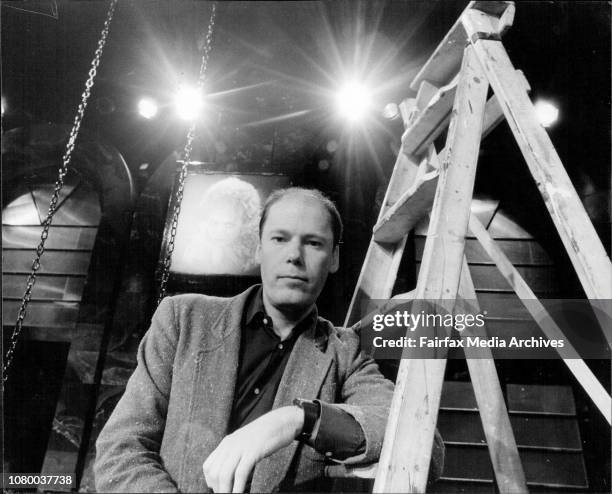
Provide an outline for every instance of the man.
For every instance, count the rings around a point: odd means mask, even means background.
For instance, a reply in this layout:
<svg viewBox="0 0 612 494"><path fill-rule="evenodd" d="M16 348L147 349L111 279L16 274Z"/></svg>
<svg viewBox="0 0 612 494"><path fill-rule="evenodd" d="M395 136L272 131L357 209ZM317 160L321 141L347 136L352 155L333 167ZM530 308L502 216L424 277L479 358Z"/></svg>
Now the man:
<svg viewBox="0 0 612 494"><path fill-rule="evenodd" d="M374 462L378 459L394 387L360 351L359 339L352 330L335 329L329 322L317 316L315 303L329 274L337 270L342 225L336 207L319 192L294 187L273 193L265 204L260 224L260 243L256 254L261 264L262 285L229 299L190 294L166 298L160 305L138 350L138 365L123 396L98 439L95 467L96 486L99 491L214 492L265 492L296 489L317 490L330 488L323 476L326 460L350 464Z"/></svg>

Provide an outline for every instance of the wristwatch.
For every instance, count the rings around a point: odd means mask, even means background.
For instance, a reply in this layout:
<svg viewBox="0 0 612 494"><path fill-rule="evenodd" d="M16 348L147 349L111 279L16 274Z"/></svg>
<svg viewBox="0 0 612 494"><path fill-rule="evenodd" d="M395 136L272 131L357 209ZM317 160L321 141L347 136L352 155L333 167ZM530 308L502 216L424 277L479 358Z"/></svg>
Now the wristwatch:
<svg viewBox="0 0 612 494"><path fill-rule="evenodd" d="M304 423L301 432L296 439L300 441L305 441L309 440L313 431L315 425L320 415L320 405L318 402L296 398L293 402L294 405L304 410Z"/></svg>

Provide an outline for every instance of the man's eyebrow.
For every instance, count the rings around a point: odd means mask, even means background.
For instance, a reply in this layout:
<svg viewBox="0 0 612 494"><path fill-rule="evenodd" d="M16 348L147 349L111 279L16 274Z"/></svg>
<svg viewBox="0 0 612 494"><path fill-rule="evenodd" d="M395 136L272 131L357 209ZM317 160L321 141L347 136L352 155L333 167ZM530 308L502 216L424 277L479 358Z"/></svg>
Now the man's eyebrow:
<svg viewBox="0 0 612 494"><path fill-rule="evenodd" d="M315 239L323 241L331 240L324 234L312 232L313 233L307 233L299 236L306 239ZM280 228L272 228L267 234L274 234L293 235L290 231Z"/></svg>
<svg viewBox="0 0 612 494"><path fill-rule="evenodd" d="M315 239L324 241L328 239L328 237L322 234L314 233L309 233L304 235L304 237L308 239Z"/></svg>

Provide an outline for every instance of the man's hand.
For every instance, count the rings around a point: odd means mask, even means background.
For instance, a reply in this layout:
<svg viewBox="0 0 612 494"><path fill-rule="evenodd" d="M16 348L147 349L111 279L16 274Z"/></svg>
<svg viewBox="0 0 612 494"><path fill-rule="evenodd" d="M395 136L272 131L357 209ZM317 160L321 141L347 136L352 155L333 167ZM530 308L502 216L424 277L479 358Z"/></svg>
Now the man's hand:
<svg viewBox="0 0 612 494"><path fill-rule="evenodd" d="M228 492L239 493L244 491L246 483L257 462L289 444L298 436L302 429L304 421L304 411L296 406L287 406L269 412L224 438L217 447L204 462L203 468L206 484L216 492Z"/></svg>

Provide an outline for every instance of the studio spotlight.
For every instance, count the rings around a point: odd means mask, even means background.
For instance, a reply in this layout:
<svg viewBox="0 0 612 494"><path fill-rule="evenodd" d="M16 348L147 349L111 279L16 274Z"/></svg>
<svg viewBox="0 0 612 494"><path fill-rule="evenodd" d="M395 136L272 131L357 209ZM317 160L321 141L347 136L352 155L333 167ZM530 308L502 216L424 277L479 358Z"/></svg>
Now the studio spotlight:
<svg viewBox="0 0 612 494"><path fill-rule="evenodd" d="M536 116L537 115L539 121L543 127L547 128L553 125L558 120L559 112L558 108L550 102L545 100L540 100L535 103Z"/></svg>
<svg viewBox="0 0 612 494"><path fill-rule="evenodd" d="M6 106L4 97L2 97L1 100L1 116L4 116Z"/></svg>
<svg viewBox="0 0 612 494"><path fill-rule="evenodd" d="M151 119L151 118L155 117L158 111L158 105L153 99L149 98L142 98L138 103L138 111L141 116L147 119Z"/></svg>
<svg viewBox="0 0 612 494"><path fill-rule="evenodd" d="M394 120L399 118L400 117L400 113L398 105L394 103L388 103L384 108L382 113L383 117L389 120Z"/></svg>
<svg viewBox="0 0 612 494"><path fill-rule="evenodd" d="M343 86L338 93L336 101L339 114L353 124L362 120L367 113L371 106L371 96L370 92L366 86L357 82L350 82Z"/></svg>
<svg viewBox="0 0 612 494"><path fill-rule="evenodd" d="M179 117L185 120L194 120L199 116L203 105L201 91L196 88L190 87L181 87L175 97L175 104L177 113Z"/></svg>
<svg viewBox="0 0 612 494"><path fill-rule="evenodd" d="M335 153L338 150L339 146L338 142L336 140L332 139L326 144L326 150L331 154Z"/></svg>

